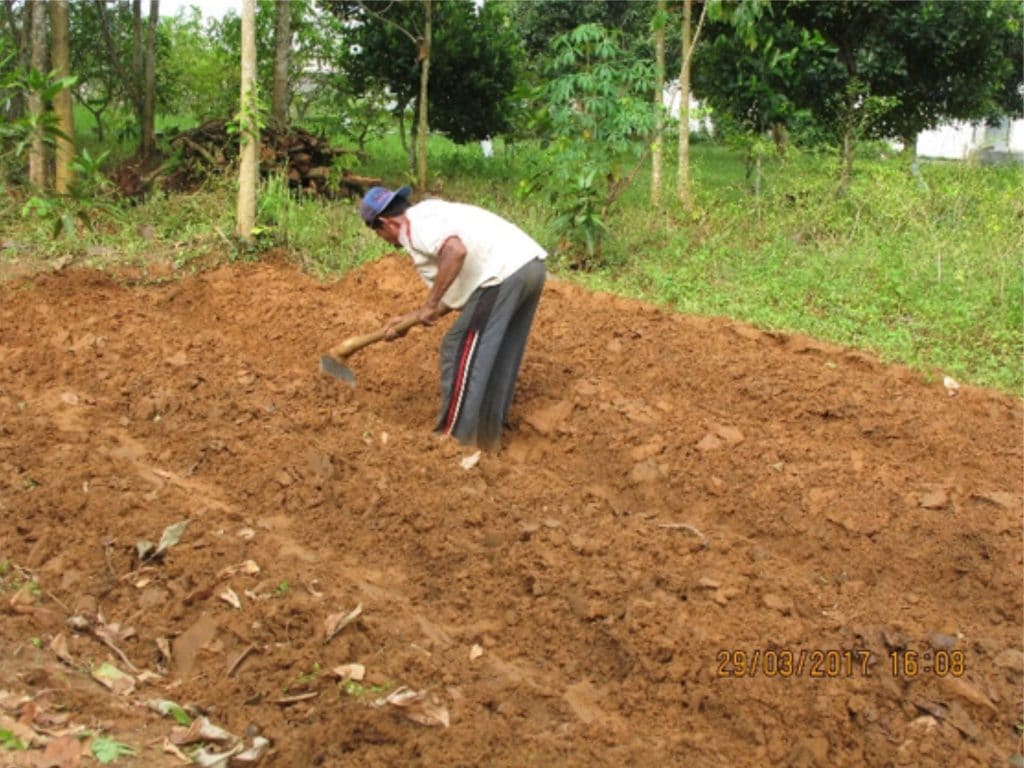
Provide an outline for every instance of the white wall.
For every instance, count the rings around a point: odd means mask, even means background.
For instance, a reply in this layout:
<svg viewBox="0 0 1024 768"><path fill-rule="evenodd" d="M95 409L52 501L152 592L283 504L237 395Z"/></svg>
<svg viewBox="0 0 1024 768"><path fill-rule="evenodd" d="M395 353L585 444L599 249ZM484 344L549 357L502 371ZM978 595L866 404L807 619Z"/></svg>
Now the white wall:
<svg viewBox="0 0 1024 768"><path fill-rule="evenodd" d="M959 122L922 132L917 138L917 154L922 157L954 159L966 159L975 152L988 149L994 152L1024 154L1024 120L1004 120L1000 126L988 127L983 123L969 123Z"/></svg>

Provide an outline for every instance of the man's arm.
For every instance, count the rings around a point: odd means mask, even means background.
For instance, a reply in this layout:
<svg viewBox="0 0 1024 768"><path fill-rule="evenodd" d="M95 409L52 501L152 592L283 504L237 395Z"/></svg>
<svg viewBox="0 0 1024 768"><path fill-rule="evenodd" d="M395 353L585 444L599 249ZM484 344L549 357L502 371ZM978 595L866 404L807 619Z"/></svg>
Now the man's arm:
<svg viewBox="0 0 1024 768"><path fill-rule="evenodd" d="M387 325L386 339L394 339L404 334L395 333L392 329L407 318L414 317L425 325L430 325L452 310L442 303L442 298L459 274L464 264L467 251L464 244L458 236L452 236L445 241L439 252L437 275L423 305L412 312L392 318Z"/></svg>

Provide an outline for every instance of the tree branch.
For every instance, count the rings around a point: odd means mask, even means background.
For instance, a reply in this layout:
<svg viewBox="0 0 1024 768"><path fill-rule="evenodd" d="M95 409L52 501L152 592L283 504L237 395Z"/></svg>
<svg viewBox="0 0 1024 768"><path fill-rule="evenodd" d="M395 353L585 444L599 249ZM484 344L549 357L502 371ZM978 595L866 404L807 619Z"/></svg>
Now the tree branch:
<svg viewBox="0 0 1024 768"><path fill-rule="evenodd" d="M703 24L705 19L709 3L709 0L705 0L703 4L696 28L688 49L686 60L683 65L683 68L688 68L701 33Z"/></svg>
<svg viewBox="0 0 1024 768"><path fill-rule="evenodd" d="M134 76L127 77L120 65L121 61L117 47L110 29L105 0L94 0L98 15L102 35L106 44L112 67L120 73L122 82L128 84L129 97L136 106L137 113L141 114L142 96L140 92L139 85Z"/></svg>
<svg viewBox="0 0 1024 768"><path fill-rule="evenodd" d="M409 38L412 43L418 47L420 46L420 38L414 35L396 22L373 10L368 7L363 0L357 0L357 5L372 16L391 26ZM390 7L390 2L388 7Z"/></svg>

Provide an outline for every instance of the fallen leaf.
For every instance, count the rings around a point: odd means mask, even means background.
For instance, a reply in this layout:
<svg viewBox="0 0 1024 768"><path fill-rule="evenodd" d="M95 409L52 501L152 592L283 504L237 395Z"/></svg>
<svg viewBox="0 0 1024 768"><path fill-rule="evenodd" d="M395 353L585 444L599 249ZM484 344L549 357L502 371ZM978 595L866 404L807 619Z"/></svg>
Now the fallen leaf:
<svg viewBox="0 0 1024 768"><path fill-rule="evenodd" d="M11 738L22 743L26 748L40 741L38 734L26 724L19 722L13 718L6 715L0 714L0 733L6 732L10 735L8 739L4 739L0 744L6 745Z"/></svg>
<svg viewBox="0 0 1024 768"><path fill-rule="evenodd" d="M108 737L102 736L95 736L90 745L90 749L94 757L102 764L108 764L116 761L125 756L130 756L135 754L134 748Z"/></svg>
<svg viewBox="0 0 1024 768"><path fill-rule="evenodd" d="M236 565L226 567L217 573L217 579L224 579L229 578L239 573L247 575L254 575L260 573L261 569L257 563L250 559Z"/></svg>
<svg viewBox="0 0 1024 768"><path fill-rule="evenodd" d="M329 615L325 620L325 635L324 644L327 643L343 629L361 615L362 611L362 604L360 603L356 608L347 613L338 613Z"/></svg>
<svg viewBox="0 0 1024 768"><path fill-rule="evenodd" d="M460 465L463 469L468 470L473 468L479 463L481 456L481 451L478 451L460 460Z"/></svg>
<svg viewBox="0 0 1024 768"><path fill-rule="evenodd" d="M366 669L364 665L356 663L351 663L338 666L332 669L332 673L339 677L341 683L351 680L356 681L362 681L365 677Z"/></svg>
<svg viewBox="0 0 1024 768"><path fill-rule="evenodd" d="M82 748L78 740L73 736L62 736L49 742L39 763L40 766L62 768L78 768L81 761Z"/></svg>
<svg viewBox="0 0 1024 768"><path fill-rule="evenodd" d="M169 641L163 637L157 637L155 642L160 653L164 661L168 663L172 661L172 655Z"/></svg>
<svg viewBox="0 0 1024 768"><path fill-rule="evenodd" d="M191 520L186 520L167 526L164 530L157 546L151 557L155 558L159 557L171 547L177 545L180 541Z"/></svg>
<svg viewBox="0 0 1024 768"><path fill-rule="evenodd" d="M201 717L194 720L188 728L180 727L173 728L169 737L170 743L180 746L209 741L218 743L231 742L237 739L233 734L213 724L205 717Z"/></svg>
<svg viewBox="0 0 1024 768"><path fill-rule="evenodd" d="M469 654L470 660L474 660L478 658L483 655L484 651L483 647L478 644L474 644L471 648Z"/></svg>
<svg viewBox="0 0 1024 768"><path fill-rule="evenodd" d="M317 691L311 691L297 694L284 696L270 700L274 703L281 705L288 705L311 699L317 697L320 693Z"/></svg>
<svg viewBox="0 0 1024 768"><path fill-rule="evenodd" d="M391 706L396 708L402 715L419 724L431 727L441 726L447 728L450 724L450 718L448 710L440 701L436 695L424 690L416 691L404 686L397 689L387 696L374 702L378 706Z"/></svg>
<svg viewBox="0 0 1024 768"><path fill-rule="evenodd" d="M229 587L222 592L218 594L218 598L226 602L236 609L241 609L241 603L237 594Z"/></svg>
<svg viewBox="0 0 1024 768"><path fill-rule="evenodd" d="M69 651L67 640L63 633L58 633L52 640L50 644L50 648L55 654L59 660L71 666L74 666L74 660Z"/></svg>
<svg viewBox="0 0 1024 768"><path fill-rule="evenodd" d="M180 726L190 726L192 723L192 719L183 707L170 700L153 699L146 702L146 706L150 709L164 716L171 716Z"/></svg>
<svg viewBox="0 0 1024 768"><path fill-rule="evenodd" d="M128 695L135 689L135 679L108 662L105 662L98 667L92 670L91 675L94 679L116 694L121 695Z"/></svg>
<svg viewBox="0 0 1024 768"><path fill-rule="evenodd" d="M192 765L192 759L183 753L178 747L174 745L166 738L163 743L163 751L174 756L180 760L185 764Z"/></svg>
<svg viewBox="0 0 1024 768"><path fill-rule="evenodd" d="M232 757L243 750L243 745L239 744L227 752L221 753L215 753L209 752L204 748L197 750L192 757L193 763L204 768L227 768Z"/></svg>
<svg viewBox="0 0 1024 768"><path fill-rule="evenodd" d="M233 756L231 762L231 766L242 765L254 765L260 761L265 754L270 745L270 741L263 736L257 736L253 740L252 746L245 750Z"/></svg>

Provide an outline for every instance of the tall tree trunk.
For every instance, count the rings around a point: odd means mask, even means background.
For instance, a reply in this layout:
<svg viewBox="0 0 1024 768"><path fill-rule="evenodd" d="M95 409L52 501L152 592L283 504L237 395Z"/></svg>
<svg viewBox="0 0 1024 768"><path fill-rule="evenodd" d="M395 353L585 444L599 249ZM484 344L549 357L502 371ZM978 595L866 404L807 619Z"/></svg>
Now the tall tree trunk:
<svg viewBox="0 0 1024 768"><path fill-rule="evenodd" d="M255 106L256 59L255 6L256 0L242 0L241 46L240 137L241 142L237 210L236 235L243 241L249 241L255 222L257 195L256 187L258 168L259 130L256 123Z"/></svg>
<svg viewBox="0 0 1024 768"><path fill-rule="evenodd" d="M156 32L159 16L159 0L150 0L147 28L145 59L144 67L145 71L144 108L142 126L141 149L143 157L150 157L155 149L155 42Z"/></svg>
<svg viewBox="0 0 1024 768"><path fill-rule="evenodd" d="M14 7L14 0L4 0L5 13L13 44L17 52L17 63L25 69L29 67L29 56L27 12L23 11L22 22L20 27ZM19 91L12 95L9 107L5 111L5 116L13 120L23 117L25 112L25 98Z"/></svg>
<svg viewBox="0 0 1024 768"><path fill-rule="evenodd" d="M655 123L652 150L651 203L656 208L661 206L664 127L664 108L663 104L665 77L665 25L667 17L666 0L657 0L654 32L656 55L656 83L654 97L654 113Z"/></svg>
<svg viewBox="0 0 1024 768"><path fill-rule="evenodd" d="M290 26L291 4L288 0L276 0L276 17L274 67L272 102L272 122L275 129L279 131L286 131L288 127L289 93L289 58L291 38Z"/></svg>
<svg viewBox="0 0 1024 768"><path fill-rule="evenodd" d="M132 58L132 79L130 91L133 95L137 122L139 126L143 125L145 108L144 101L144 93L143 46L141 0L132 0L133 37ZM105 5L105 0L96 0L101 5Z"/></svg>
<svg viewBox="0 0 1024 768"><path fill-rule="evenodd" d="M36 122L36 126L29 150L29 183L39 190L47 187L47 159L42 122L45 106L39 93L32 90L28 98L30 114ZM32 68L39 72L47 72L46 49L46 11L45 0L29 0L31 9L31 40L30 63Z"/></svg>
<svg viewBox="0 0 1024 768"><path fill-rule="evenodd" d="M678 200L685 209L691 207L690 175L690 148L689 115L691 56L692 45L691 36L692 0L684 0L681 30L682 60L679 82L679 94L680 100L679 115L678 162L677 187Z"/></svg>
<svg viewBox="0 0 1024 768"><path fill-rule="evenodd" d="M67 194L74 176L71 166L75 156L74 141L74 130L71 89L65 87L53 97L53 107L57 122L57 126L62 135L58 136L56 142L55 189L58 194ZM51 0L49 5L52 40L52 66L58 77L67 77L70 73L70 55L68 38L69 26L69 9L68 0Z"/></svg>
<svg viewBox="0 0 1024 768"><path fill-rule="evenodd" d="M423 0L424 10L424 30L420 48L421 66L420 88L418 105L419 113L417 144L417 172L418 186L420 190L425 190L427 181L427 144L428 122L428 89L432 34L432 0Z"/></svg>

